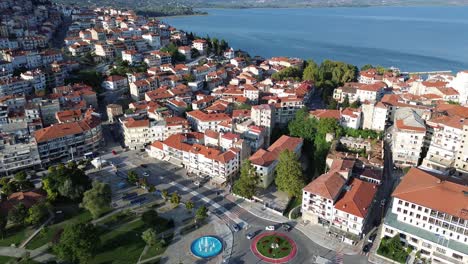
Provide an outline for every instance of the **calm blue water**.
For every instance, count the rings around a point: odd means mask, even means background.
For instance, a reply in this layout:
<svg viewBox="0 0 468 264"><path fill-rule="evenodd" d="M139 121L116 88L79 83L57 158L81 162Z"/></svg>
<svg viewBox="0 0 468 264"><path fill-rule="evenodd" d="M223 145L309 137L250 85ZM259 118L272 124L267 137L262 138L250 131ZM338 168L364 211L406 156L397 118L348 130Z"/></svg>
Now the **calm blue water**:
<svg viewBox="0 0 468 264"><path fill-rule="evenodd" d="M406 71L445 70L455 70L468 69L468 6L463 7L386 7L364 8L327 8L305 9L206 9L208 16L196 16L164 18L164 21L178 28L188 31L192 31L200 35L226 39L234 48L248 51L252 55L258 55L266 57L277 56L290 56L313 59L319 61L326 59L340 60L361 66L367 63L389 67L394 66Z"/></svg>
<svg viewBox="0 0 468 264"><path fill-rule="evenodd" d="M198 257L203 258L209 258L213 257L217 255L221 252L222 248L222 244L220 240L217 238L210 236L202 236L204 237L200 237L193 241L191 245L191 249L192 253Z"/></svg>

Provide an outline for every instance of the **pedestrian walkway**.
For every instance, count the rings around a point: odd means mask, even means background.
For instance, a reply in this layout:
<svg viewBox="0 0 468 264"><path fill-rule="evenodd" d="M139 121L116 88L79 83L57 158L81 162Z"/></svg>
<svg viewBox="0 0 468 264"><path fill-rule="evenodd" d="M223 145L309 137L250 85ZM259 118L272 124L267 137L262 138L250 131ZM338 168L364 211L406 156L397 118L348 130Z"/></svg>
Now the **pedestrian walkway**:
<svg viewBox="0 0 468 264"><path fill-rule="evenodd" d="M360 253L359 247L349 245L342 242L332 237L327 234L327 229L318 225L305 224L301 221L290 220L286 217L278 214L266 208L261 204L255 202L251 202L244 199L237 198L228 194L226 198L236 203L238 206L243 208L255 216L262 219L278 223L289 222L293 221L298 224L294 227L301 232L310 239L317 244L323 247L333 251L339 252L346 255L355 255Z"/></svg>

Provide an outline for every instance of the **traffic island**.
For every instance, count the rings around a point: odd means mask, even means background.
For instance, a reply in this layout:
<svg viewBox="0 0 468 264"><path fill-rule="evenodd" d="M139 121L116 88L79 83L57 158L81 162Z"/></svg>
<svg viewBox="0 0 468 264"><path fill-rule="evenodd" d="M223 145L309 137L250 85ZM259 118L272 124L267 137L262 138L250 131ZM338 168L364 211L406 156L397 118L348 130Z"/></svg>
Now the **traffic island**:
<svg viewBox="0 0 468 264"><path fill-rule="evenodd" d="M294 241L290 238L284 234L279 233L275 232L267 232L269 233L264 233L254 238L251 245L251 249L255 256L256 256L263 261L269 263L285 263L291 261L295 256L297 252L297 247Z"/></svg>

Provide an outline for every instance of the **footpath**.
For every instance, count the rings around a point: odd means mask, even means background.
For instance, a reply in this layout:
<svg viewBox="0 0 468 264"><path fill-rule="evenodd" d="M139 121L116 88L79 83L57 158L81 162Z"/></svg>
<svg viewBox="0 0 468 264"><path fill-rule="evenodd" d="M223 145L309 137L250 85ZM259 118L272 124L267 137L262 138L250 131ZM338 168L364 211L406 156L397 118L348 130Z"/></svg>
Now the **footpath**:
<svg viewBox="0 0 468 264"><path fill-rule="evenodd" d="M238 198L230 194L225 197L235 203L240 207L246 210L253 215L259 218L273 222L279 223L288 222L296 222L295 228L301 232L311 240L322 247L336 252L340 254L349 255L356 255L360 253L360 250L358 246L353 246L345 244L335 238L328 235L326 228L316 225L306 224L300 220L292 220L280 214L273 212L269 209L265 208L262 204L245 200L246 199Z"/></svg>

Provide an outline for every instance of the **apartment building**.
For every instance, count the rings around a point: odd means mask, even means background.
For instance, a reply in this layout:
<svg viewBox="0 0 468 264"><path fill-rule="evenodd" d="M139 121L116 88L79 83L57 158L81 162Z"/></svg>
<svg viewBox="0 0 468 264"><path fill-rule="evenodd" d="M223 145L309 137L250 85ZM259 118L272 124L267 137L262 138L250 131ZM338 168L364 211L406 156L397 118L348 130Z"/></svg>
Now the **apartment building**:
<svg viewBox="0 0 468 264"><path fill-rule="evenodd" d="M226 184L232 177L238 173L240 165L240 151L234 147L222 152L219 148L204 146L204 133L192 132L192 133L178 134L173 135L162 141L155 141L147 150L150 157L166 160L172 159L175 162L180 164L186 168L188 173L196 175L200 177L208 177L212 183L219 185Z"/></svg>
<svg viewBox="0 0 468 264"><path fill-rule="evenodd" d="M385 83L381 82L377 82L372 84L352 83L347 83L343 86L335 89L334 91L333 98L337 101L341 103L347 98L349 99L349 102L353 102L357 101L364 102L364 101L375 102L380 101L384 94L387 87Z"/></svg>
<svg viewBox="0 0 468 264"><path fill-rule="evenodd" d="M256 170L257 174L260 178L259 186L263 188L267 188L273 181L275 177L275 170L278 163L278 159L281 152L285 150L288 150L293 152L300 157L303 144L303 139L299 138L291 137L283 135L269 147L266 150L262 149L257 150L249 159Z"/></svg>
<svg viewBox="0 0 468 264"><path fill-rule="evenodd" d="M468 124L468 120L466 120L457 116L447 116L443 116L435 117L428 121L427 120L427 125L431 127L433 132L429 148L427 154L422 163L423 167L431 169L443 174L449 174L454 165L456 156L463 140L462 134L463 132L463 124Z"/></svg>
<svg viewBox="0 0 468 264"><path fill-rule="evenodd" d="M101 122L99 116L91 110L88 110L85 115L84 119L80 121L67 123L55 124L45 128L36 131L34 136L37 143L40 157L43 164L49 164L54 161L61 161L80 158L86 153L97 151L102 141L102 135Z"/></svg>
<svg viewBox="0 0 468 264"><path fill-rule="evenodd" d="M179 117L168 117L163 120L153 120L149 119L135 120L134 118L130 118L121 121L124 140L124 144L131 149L143 149L148 145L155 141L162 141L174 134L187 133L191 130L187 120Z"/></svg>
<svg viewBox="0 0 468 264"><path fill-rule="evenodd" d="M394 124L390 129L392 137L392 150L394 163L399 166L405 167L408 166L417 166L419 162L426 133L426 126L424 121L421 117L421 111L416 111L415 109L407 108L402 108L395 111L395 120Z"/></svg>
<svg viewBox="0 0 468 264"><path fill-rule="evenodd" d="M116 90L128 88L128 79L122 76L117 75L113 75L108 77L103 81L102 85L102 89L103 88L107 90Z"/></svg>
<svg viewBox="0 0 468 264"><path fill-rule="evenodd" d="M458 177L468 180L468 124L465 123L463 126L463 129L461 137L461 143L459 143L459 148L456 154L455 165L456 173L455 171L455 176Z"/></svg>
<svg viewBox="0 0 468 264"><path fill-rule="evenodd" d="M145 93L155 90L158 86L158 82L157 79L153 78L146 78L148 79L137 80L133 82L130 83L130 94L133 100L138 101L143 100L145 97Z"/></svg>
<svg viewBox="0 0 468 264"><path fill-rule="evenodd" d="M359 129L361 126L361 120L362 112L360 108L356 109L350 108L346 108L342 111L341 112L341 116L339 122L343 127L355 129Z"/></svg>
<svg viewBox="0 0 468 264"><path fill-rule="evenodd" d="M404 244L421 253L421 257L428 259L433 263L444 263L459 264L468 263L468 186L448 181L446 176L427 172L417 168L412 168L404 177L392 194L391 208L385 217L381 237L393 237L398 235Z"/></svg>
<svg viewBox="0 0 468 264"><path fill-rule="evenodd" d="M213 130L218 132L223 129L219 124L224 121L231 121L231 117L226 114L222 113L206 113L199 110L187 112L187 119L191 126L194 131L203 132L208 129Z"/></svg>
<svg viewBox="0 0 468 264"><path fill-rule="evenodd" d="M387 119L387 112L388 114L387 108L381 101L376 103L365 103L361 105L362 113L362 129L368 129L378 131L384 131Z"/></svg>
<svg viewBox="0 0 468 264"><path fill-rule="evenodd" d="M19 171L31 168L32 169L41 167L41 160L39 155L38 148L37 144L34 138L19 138L14 135L2 135L0 138L0 175L11 175Z"/></svg>

